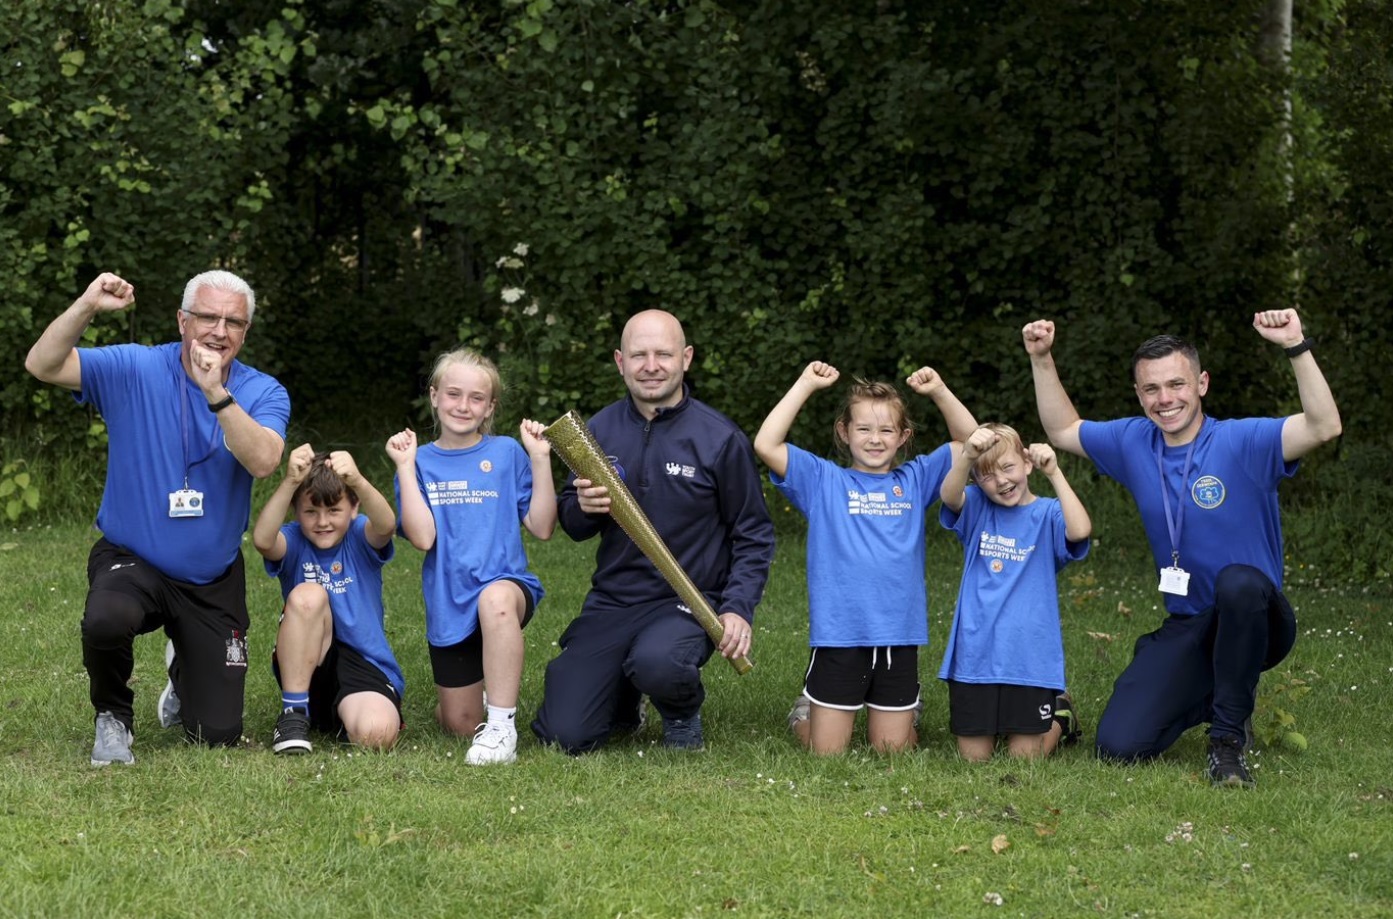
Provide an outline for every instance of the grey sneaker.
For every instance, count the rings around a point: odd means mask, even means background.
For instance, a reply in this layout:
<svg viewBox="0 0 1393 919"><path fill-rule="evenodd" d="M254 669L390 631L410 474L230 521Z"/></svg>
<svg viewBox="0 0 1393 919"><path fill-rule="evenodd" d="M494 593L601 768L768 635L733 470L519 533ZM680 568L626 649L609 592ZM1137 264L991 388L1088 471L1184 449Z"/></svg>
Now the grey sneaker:
<svg viewBox="0 0 1393 919"><path fill-rule="evenodd" d="M134 734L116 716L108 711L97 714L95 725L95 740L91 757L91 766L102 767L116 762L128 765L135 762L131 747Z"/></svg>
<svg viewBox="0 0 1393 919"><path fill-rule="evenodd" d="M787 723L790 731L795 731L797 723L809 721L810 716L810 701L806 695L800 695L794 703L787 716Z"/></svg>
<svg viewBox="0 0 1393 919"><path fill-rule="evenodd" d="M175 659L175 651L172 641L167 640L165 655L167 673L171 675L158 699L158 715L161 726L166 729L181 725L181 706L179 698L172 681L172 666Z"/></svg>
<svg viewBox="0 0 1393 919"><path fill-rule="evenodd" d="M664 746L671 749L686 750L700 750L704 745L701 717L699 712L686 719L664 719L663 727L664 733Z"/></svg>
<svg viewBox="0 0 1393 919"><path fill-rule="evenodd" d="M646 695L640 695L636 709L631 720L616 721L612 729L612 735L619 737L635 737L641 734L646 728L648 717L648 704L649 700Z"/></svg>

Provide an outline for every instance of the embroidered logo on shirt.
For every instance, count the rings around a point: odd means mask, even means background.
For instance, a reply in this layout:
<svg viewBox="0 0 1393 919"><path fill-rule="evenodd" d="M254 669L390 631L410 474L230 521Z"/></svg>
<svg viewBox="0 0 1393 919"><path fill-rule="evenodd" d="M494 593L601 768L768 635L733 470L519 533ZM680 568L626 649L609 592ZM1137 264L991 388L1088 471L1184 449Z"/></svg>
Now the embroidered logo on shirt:
<svg viewBox="0 0 1393 919"><path fill-rule="evenodd" d="M480 462L479 467L482 472L487 473L492 471L493 466L490 460L485 459Z"/></svg>
<svg viewBox="0 0 1393 919"><path fill-rule="evenodd" d="M1192 498L1195 504L1205 509L1213 509L1219 507L1226 498L1226 489L1221 480L1212 475L1203 475L1196 480L1192 487Z"/></svg>
<svg viewBox="0 0 1393 919"><path fill-rule="evenodd" d="M669 462L665 464L667 476L679 476L687 478L694 478L695 474L695 467L674 462Z"/></svg>

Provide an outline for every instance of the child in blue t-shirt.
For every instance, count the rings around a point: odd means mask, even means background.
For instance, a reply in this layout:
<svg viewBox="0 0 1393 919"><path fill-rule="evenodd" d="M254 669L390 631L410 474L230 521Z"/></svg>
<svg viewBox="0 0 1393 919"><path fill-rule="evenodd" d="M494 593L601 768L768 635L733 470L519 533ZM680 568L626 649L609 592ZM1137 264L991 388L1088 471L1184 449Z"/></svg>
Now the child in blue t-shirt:
<svg viewBox="0 0 1393 919"><path fill-rule="evenodd" d="M807 556L811 653L803 691L789 715L789 726L804 745L821 756L842 752L849 747L858 710L868 708L867 731L871 747L883 751L903 750L917 744L915 717L919 700L918 647L928 643L925 567L925 520L953 461L951 444L901 463L911 444L913 428L900 393L890 384L855 381L833 425L838 446L851 460L845 468L785 442L787 433L807 398L838 381L838 369L819 361L811 363L764 421L754 441L755 451L771 470L771 480L808 519ZM906 379L914 392L932 399L946 420L952 437L963 439L977 426L974 419L931 368L923 367Z"/></svg>
<svg viewBox="0 0 1393 919"><path fill-rule="evenodd" d="M949 683L950 727L964 759L981 762L992 758L997 737L1005 736L1008 755L1033 758L1050 755L1060 742L1074 743L1080 735L1065 681L1056 574L1065 564L1085 557L1092 528L1089 515L1071 488L1050 446L1036 443L1027 449L1017 431L1003 424L987 424L971 432L941 487L940 520L965 546L963 577L939 678ZM1029 476L1036 467L1048 478L1058 498L1039 497L1030 492Z"/></svg>
<svg viewBox="0 0 1393 919"><path fill-rule="evenodd" d="M343 450L317 455L308 443L290 452L285 477L259 513L253 532L253 543L264 559L267 573L280 579L284 603L273 655L273 669L282 689L282 711L277 721L271 749L278 755L311 752L310 728L334 734L375 751L392 749L400 733L404 679L385 636L381 569L392 557L395 516L388 501L359 471L351 455ZM289 510L295 521L282 524Z"/></svg>
<svg viewBox="0 0 1393 919"><path fill-rule="evenodd" d="M491 433L502 385L495 363L470 349L459 349L440 356L430 377L429 398L436 420L437 440L418 448L415 432L406 429L388 440L386 450L395 465L402 534L425 555L422 578L430 659L438 696L437 720L448 733L474 738L465 760L474 765L514 763L517 740L515 717L524 660L523 631L544 594L540 582L529 569L518 522L540 540L550 539L558 519L549 448L540 421L522 420L519 441Z"/></svg>

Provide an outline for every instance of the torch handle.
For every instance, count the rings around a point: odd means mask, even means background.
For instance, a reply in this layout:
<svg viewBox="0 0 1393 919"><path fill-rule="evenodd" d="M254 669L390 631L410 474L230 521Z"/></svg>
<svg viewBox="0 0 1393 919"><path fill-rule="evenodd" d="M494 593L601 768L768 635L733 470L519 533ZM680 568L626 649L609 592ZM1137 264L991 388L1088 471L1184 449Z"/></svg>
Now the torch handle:
<svg viewBox="0 0 1393 919"><path fill-rule="evenodd" d="M571 411L542 431L555 451L576 476L606 487L610 498L610 515L650 561L688 607L694 617L718 647L724 636L724 629L713 609L673 555L577 413ZM729 660L738 674L745 674L754 666L746 655Z"/></svg>

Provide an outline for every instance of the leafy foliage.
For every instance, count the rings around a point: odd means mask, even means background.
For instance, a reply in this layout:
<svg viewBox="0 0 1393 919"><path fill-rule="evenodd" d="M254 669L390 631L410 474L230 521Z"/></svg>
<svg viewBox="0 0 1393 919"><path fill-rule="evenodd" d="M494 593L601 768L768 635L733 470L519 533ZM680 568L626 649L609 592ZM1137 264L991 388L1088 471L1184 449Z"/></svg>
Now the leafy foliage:
<svg viewBox="0 0 1393 919"><path fill-rule="evenodd" d="M121 0L99 4L18 0L0 12L6 66L0 80L0 267L13 282L0 340L17 354L97 269L122 271L160 315L188 275L213 263L235 267L258 286L262 305L246 356L288 383L300 422L391 428L420 419L421 373L434 352L463 340L499 357L514 396L503 419L597 408L621 391L608 359L625 317L640 307L664 305L682 316L697 350L697 391L752 430L808 358L825 357L849 374L895 379L932 363L979 414L1033 427L1028 374L1015 329L1038 315L1058 319L1064 378L1085 416L1131 411L1125 366L1133 343L1164 329L1196 339L1215 378L1209 405L1220 415L1291 410L1296 396L1282 359L1248 330L1252 311L1298 300L1314 333L1343 358L1330 370L1351 431L1372 432L1385 375L1372 373L1387 342L1377 311L1389 283L1388 130L1387 18L1373 0L1302 5L1291 79L1255 54L1257 0L1214 6L1142 2L973 5L677 2L352 0ZM80 432L66 417L78 411L10 366L0 368L0 401L8 425ZM92 342L168 337L171 327L148 309L90 331ZM1280 131L1285 91L1294 90L1295 168L1283 159ZM804 418L793 436L822 445L824 418ZM520 243L529 251L522 270L506 267Z"/></svg>

